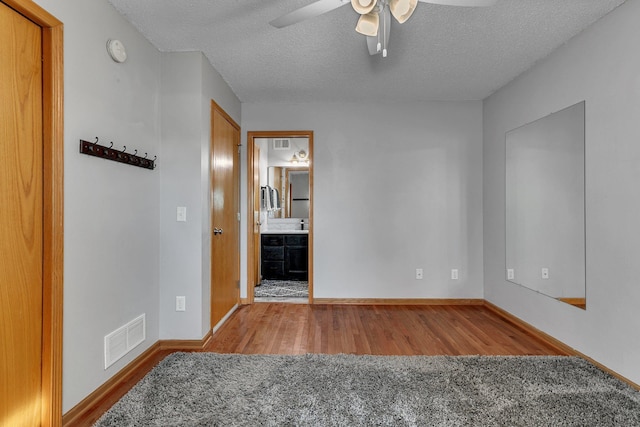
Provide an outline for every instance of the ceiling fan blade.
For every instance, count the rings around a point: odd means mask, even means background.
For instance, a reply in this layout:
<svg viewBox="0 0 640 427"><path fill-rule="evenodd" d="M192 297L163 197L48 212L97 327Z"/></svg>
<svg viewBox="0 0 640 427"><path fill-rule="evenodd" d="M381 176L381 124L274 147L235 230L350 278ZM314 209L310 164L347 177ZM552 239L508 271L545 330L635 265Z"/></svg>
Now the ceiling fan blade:
<svg viewBox="0 0 640 427"><path fill-rule="evenodd" d="M270 22L271 25L277 28L282 28L302 21L311 18L315 17L333 10L350 2L347 0L318 0L308 5L293 11L278 18Z"/></svg>
<svg viewBox="0 0 640 427"><path fill-rule="evenodd" d="M434 4L454 6L473 7L488 7L494 5L498 0L419 0L417 1Z"/></svg>

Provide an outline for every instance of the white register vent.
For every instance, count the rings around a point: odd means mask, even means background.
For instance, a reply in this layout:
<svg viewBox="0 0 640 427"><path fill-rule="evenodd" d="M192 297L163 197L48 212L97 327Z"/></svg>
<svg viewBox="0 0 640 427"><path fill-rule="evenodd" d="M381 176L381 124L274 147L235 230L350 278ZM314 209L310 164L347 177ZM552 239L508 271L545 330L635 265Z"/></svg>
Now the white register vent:
<svg viewBox="0 0 640 427"><path fill-rule="evenodd" d="M146 336L146 332L145 314L141 315L125 325L112 332L104 337L104 352L105 370L145 340Z"/></svg>
<svg viewBox="0 0 640 427"><path fill-rule="evenodd" d="M273 141L273 146L274 150L289 150L291 146L291 142L290 139L286 138L274 138Z"/></svg>

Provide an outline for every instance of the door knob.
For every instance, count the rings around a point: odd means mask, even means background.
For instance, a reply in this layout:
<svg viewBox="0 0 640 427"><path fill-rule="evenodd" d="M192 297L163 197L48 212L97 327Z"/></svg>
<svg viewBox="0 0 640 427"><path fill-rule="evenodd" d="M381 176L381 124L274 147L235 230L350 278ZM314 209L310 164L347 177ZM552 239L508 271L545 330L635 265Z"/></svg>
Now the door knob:
<svg viewBox="0 0 640 427"><path fill-rule="evenodd" d="M214 228L213 233L214 235L218 235L223 234L223 229Z"/></svg>

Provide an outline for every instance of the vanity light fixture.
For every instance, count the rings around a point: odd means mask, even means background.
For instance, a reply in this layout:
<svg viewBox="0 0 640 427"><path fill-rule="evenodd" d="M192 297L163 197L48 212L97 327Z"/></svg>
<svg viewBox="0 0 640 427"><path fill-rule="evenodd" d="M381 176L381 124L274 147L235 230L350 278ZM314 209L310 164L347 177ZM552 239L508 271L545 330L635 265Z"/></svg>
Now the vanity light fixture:
<svg viewBox="0 0 640 427"><path fill-rule="evenodd" d="M305 150L299 150L298 152L294 152L291 159L290 158L290 163L296 165L300 163L308 164L309 162L308 155Z"/></svg>

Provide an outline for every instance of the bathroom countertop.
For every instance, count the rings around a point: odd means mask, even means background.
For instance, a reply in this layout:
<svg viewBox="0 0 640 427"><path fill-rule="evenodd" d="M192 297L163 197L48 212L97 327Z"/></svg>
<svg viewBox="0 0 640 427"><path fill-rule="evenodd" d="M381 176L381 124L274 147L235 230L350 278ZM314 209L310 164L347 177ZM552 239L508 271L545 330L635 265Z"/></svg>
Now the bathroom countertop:
<svg viewBox="0 0 640 427"><path fill-rule="evenodd" d="M267 231L262 231L261 234L308 234L309 230L269 230Z"/></svg>

